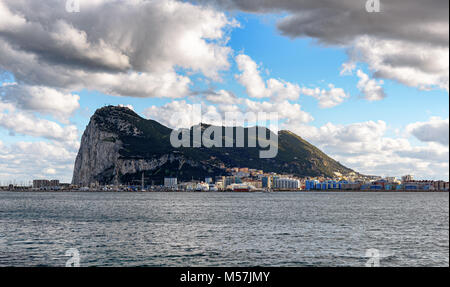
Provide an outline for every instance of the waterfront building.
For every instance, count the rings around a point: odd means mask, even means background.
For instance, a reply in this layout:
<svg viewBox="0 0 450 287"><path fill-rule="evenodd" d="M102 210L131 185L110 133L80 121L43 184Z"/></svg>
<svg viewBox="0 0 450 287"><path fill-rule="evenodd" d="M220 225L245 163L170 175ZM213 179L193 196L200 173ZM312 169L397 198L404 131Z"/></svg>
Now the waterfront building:
<svg viewBox="0 0 450 287"><path fill-rule="evenodd" d="M229 186L228 185L227 189L230 190L237 192L247 192L254 189L255 188L251 186L246 184L233 184Z"/></svg>
<svg viewBox="0 0 450 287"><path fill-rule="evenodd" d="M243 184L246 184L255 188L260 189L262 188L262 181L249 179L245 179L244 181L243 179Z"/></svg>
<svg viewBox="0 0 450 287"><path fill-rule="evenodd" d="M360 190L361 188L361 184L357 182L349 182L345 183L341 183L341 189L344 190Z"/></svg>
<svg viewBox="0 0 450 287"><path fill-rule="evenodd" d="M426 180L413 180L415 181L410 181L403 184L404 190L424 190L431 191L436 190L441 191L445 191L445 189L439 189L444 187L445 185L440 186L440 184L438 183L443 183L445 182L438 182ZM447 191L448 189L448 183L447 185Z"/></svg>
<svg viewBox="0 0 450 287"><path fill-rule="evenodd" d="M228 186L232 184L238 184L242 183L242 181L239 177L235 176L227 176L225 179L225 186Z"/></svg>
<svg viewBox="0 0 450 287"><path fill-rule="evenodd" d="M58 180L51 180L41 179L39 180L33 180L33 188L36 189L57 190L60 186L60 181Z"/></svg>
<svg viewBox="0 0 450 287"><path fill-rule="evenodd" d="M377 180L372 183L371 190L381 190L385 189L385 185L389 182L385 179L379 179L381 180Z"/></svg>
<svg viewBox="0 0 450 287"><path fill-rule="evenodd" d="M405 183L414 181L414 179L413 175L404 175L406 176L402 176L402 181L403 185Z"/></svg>
<svg viewBox="0 0 450 287"><path fill-rule="evenodd" d="M50 186L53 187L58 187L60 185L60 181L58 180L50 180Z"/></svg>
<svg viewBox="0 0 450 287"><path fill-rule="evenodd" d="M164 187L169 188L177 188L177 178L164 178Z"/></svg>
<svg viewBox="0 0 450 287"><path fill-rule="evenodd" d="M317 180L306 180L305 183L305 189L308 190L313 190L317 189L318 185L320 185L320 182Z"/></svg>
<svg viewBox="0 0 450 287"><path fill-rule="evenodd" d="M33 180L33 188L38 189L43 188L41 187L46 187L50 186L50 181L48 180Z"/></svg>
<svg viewBox="0 0 450 287"><path fill-rule="evenodd" d="M361 186L361 190L370 190L370 186L372 185L369 184L362 184Z"/></svg>
<svg viewBox="0 0 450 287"><path fill-rule="evenodd" d="M262 177L261 181L262 183L262 188L272 188L272 177L268 176L264 176L266 177Z"/></svg>
<svg viewBox="0 0 450 287"><path fill-rule="evenodd" d="M197 184L196 182L185 182L178 184L178 188L181 190L188 191L194 191Z"/></svg>
<svg viewBox="0 0 450 287"><path fill-rule="evenodd" d="M441 181L434 181L433 184L434 189L440 191L449 191L449 182Z"/></svg>
<svg viewBox="0 0 450 287"><path fill-rule="evenodd" d="M391 184L386 184L384 188L386 191L390 191L395 190L395 185Z"/></svg>
<svg viewBox="0 0 450 287"><path fill-rule="evenodd" d="M224 182L222 181L216 181L216 186L218 190L223 190L225 189L224 184Z"/></svg>
<svg viewBox="0 0 450 287"><path fill-rule="evenodd" d="M286 190L296 190L300 189L300 181L296 179L288 178L274 178L273 184L273 188L275 189Z"/></svg>
<svg viewBox="0 0 450 287"><path fill-rule="evenodd" d="M398 180L394 177L386 177L385 179L387 183L396 183L397 181Z"/></svg>
<svg viewBox="0 0 450 287"><path fill-rule="evenodd" d="M210 189L210 185L206 183L198 183L195 189L197 191L209 191Z"/></svg>
<svg viewBox="0 0 450 287"><path fill-rule="evenodd" d="M404 185L404 189L405 191L418 190L420 189L418 184L414 183L405 183Z"/></svg>
<svg viewBox="0 0 450 287"><path fill-rule="evenodd" d="M327 189L337 189L337 185L336 181L332 180L328 180L326 183L327 185Z"/></svg>
<svg viewBox="0 0 450 287"><path fill-rule="evenodd" d="M370 190L383 190L384 188L384 186L382 185L377 184L373 184L370 186Z"/></svg>

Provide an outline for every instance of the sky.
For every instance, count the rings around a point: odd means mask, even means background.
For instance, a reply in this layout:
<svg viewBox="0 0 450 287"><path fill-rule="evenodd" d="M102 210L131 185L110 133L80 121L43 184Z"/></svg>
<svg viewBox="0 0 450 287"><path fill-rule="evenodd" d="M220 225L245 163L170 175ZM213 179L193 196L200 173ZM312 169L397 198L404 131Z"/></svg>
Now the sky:
<svg viewBox="0 0 450 287"><path fill-rule="evenodd" d="M31 179L44 178L70 182L81 136L95 110L106 105L121 105L129 107L143 117L156 120L172 128L180 126L174 115L183 113L200 103L207 123L208 115L222 117L229 111L254 112L276 112L279 116L279 128L292 131L309 141L346 166L364 174L387 176L411 174L420 179L449 179L449 1L402 0L380 1L380 11L369 12L364 1L300 0L296 1L230 0L203 1L87 0L0 0L0 183L28 184Z"/></svg>

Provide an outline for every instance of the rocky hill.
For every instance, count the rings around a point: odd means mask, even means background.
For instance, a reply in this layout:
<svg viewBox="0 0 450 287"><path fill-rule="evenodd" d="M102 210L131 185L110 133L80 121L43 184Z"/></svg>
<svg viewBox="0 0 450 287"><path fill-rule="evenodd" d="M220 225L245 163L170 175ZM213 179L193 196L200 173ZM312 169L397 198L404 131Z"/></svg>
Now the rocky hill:
<svg viewBox="0 0 450 287"><path fill-rule="evenodd" d="M260 148L251 148L247 147L239 148L174 148L170 143L170 135L173 130L155 121L144 119L131 110L124 107L108 106L97 110L90 120L82 137L80 148L76 159L73 178L73 184L86 186L92 183L107 184L136 184L141 182L143 172L146 184L154 183L160 184L164 177L175 176L182 180L191 179L203 179L207 176L227 175L225 168L232 167L245 167L261 169L267 172L287 173L299 176L333 176L337 173L347 174L353 171L340 164L300 137L289 131L279 131L278 153L275 158L263 159L259 157ZM246 141L248 141L249 128L245 128ZM203 124L202 129L208 126Z"/></svg>

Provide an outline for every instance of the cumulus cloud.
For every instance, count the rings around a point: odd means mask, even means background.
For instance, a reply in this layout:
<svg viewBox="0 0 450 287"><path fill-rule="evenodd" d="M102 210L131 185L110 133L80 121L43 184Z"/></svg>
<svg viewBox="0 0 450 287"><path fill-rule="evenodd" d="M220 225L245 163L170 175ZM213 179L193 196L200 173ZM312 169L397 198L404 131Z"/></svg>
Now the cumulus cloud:
<svg viewBox="0 0 450 287"><path fill-rule="evenodd" d="M16 110L15 106L13 104L9 103L5 103L1 101L0 102L0 113L7 111L8 111L12 112Z"/></svg>
<svg viewBox="0 0 450 287"><path fill-rule="evenodd" d="M11 144L0 144L0 180L4 182L9 182L13 180L22 181L26 179L48 178L49 177L60 179L65 182L70 182L72 176L74 163L77 150L56 142L19 142Z"/></svg>
<svg viewBox="0 0 450 287"><path fill-rule="evenodd" d="M44 173L48 175L52 175L56 174L56 170L53 168L46 168L44 171Z"/></svg>
<svg viewBox="0 0 450 287"><path fill-rule="evenodd" d="M38 112L42 114L52 115L62 122L67 123L70 116L80 107L79 102L79 96L74 94L67 93L63 93L57 90L51 88L40 86L16 85L7 85L0 88L0 90L5 95L1 98L4 103L10 103L23 110L34 111Z"/></svg>
<svg viewBox="0 0 450 287"><path fill-rule="evenodd" d="M364 62L368 64L370 70L374 72L374 76L378 78L393 79L405 85L418 88L424 90L428 90L433 88L437 88L448 91L449 79L449 46L443 47L425 43L412 43L398 40L375 39L368 36L363 36L352 42L352 47L349 51L350 58L350 62Z"/></svg>
<svg viewBox="0 0 450 287"><path fill-rule="evenodd" d="M277 113L279 119L287 124L292 125L298 125L310 122L315 119L307 112L303 111L298 103L292 103L286 100L281 102L276 102L262 101L262 102L245 99L245 110L256 114L259 112L263 112L267 114L273 113Z"/></svg>
<svg viewBox="0 0 450 287"><path fill-rule="evenodd" d="M181 97L188 92L190 81L188 77L177 73L178 67L194 73L200 73L208 78L219 80L221 71L229 68L228 57L231 50L226 44L226 30L237 25L235 21L229 19L226 15L211 8L171 0L157 1L82 1L83 13L68 14L64 9L65 1L51 0L41 3L30 0L15 1L3 0L0 2L2 14L0 25L0 67L4 70L11 72L19 82L24 84L68 89L72 91L86 88L117 96L156 97Z"/></svg>
<svg viewBox="0 0 450 287"><path fill-rule="evenodd" d="M356 69L356 63L352 62L353 61L349 61L344 63L343 62L340 73L341 76L348 75L352 75L354 69Z"/></svg>
<svg viewBox="0 0 450 287"><path fill-rule="evenodd" d="M8 130L12 134L16 134L26 135L64 142L73 142L78 140L78 129L73 125L62 126L55 122L39 118L29 113L18 111L10 112L0 112L0 126Z"/></svg>
<svg viewBox="0 0 450 287"><path fill-rule="evenodd" d="M156 106L154 105L144 110L144 116L150 119L155 120L171 128L188 128L201 122L201 108L199 109L193 104L188 103L184 100L179 101L172 101L162 106ZM166 115L172 115L169 117Z"/></svg>
<svg viewBox="0 0 450 287"><path fill-rule="evenodd" d="M260 74L259 67L248 55L241 54L236 57L236 63L241 74L237 75L236 77L240 84L244 86L249 97L256 98L270 98L277 101L290 100L294 100L298 99L300 92L300 87L296 84L281 80L272 78L265 83Z"/></svg>
<svg viewBox="0 0 450 287"><path fill-rule="evenodd" d="M287 126L300 134L301 135L331 152L335 153L351 155L363 154L369 152L374 152L374 148L379 151L382 147L379 139L385 134L388 125L383 121L368 121L366 122L357 123L346 125L336 125L332 123L328 123L322 127L304 126L295 127Z"/></svg>
<svg viewBox="0 0 450 287"><path fill-rule="evenodd" d="M361 92L365 99L369 100L370 101L376 101L384 99L386 95L383 88L382 87L383 81L378 81L374 79L372 79L366 74L361 70L357 70L357 75L359 79L357 86L357 87Z"/></svg>
<svg viewBox="0 0 450 287"><path fill-rule="evenodd" d="M430 142L439 143L445 146L449 146L449 119L442 119L438 117L433 117L427 122L418 122L410 124L406 127L406 131L414 136L421 141L426 142Z"/></svg>
<svg viewBox="0 0 450 287"><path fill-rule="evenodd" d="M231 92L229 91L224 90L220 90L216 92L212 91L205 95L205 99L209 102L216 104L231 105L239 104L242 100L243 99L239 98Z"/></svg>
<svg viewBox="0 0 450 287"><path fill-rule="evenodd" d="M406 158L418 159L425 162L448 163L449 156L449 152L448 148L443 148L442 146L438 146L434 144L430 144L426 146L422 146L412 147L410 149L395 151L400 156Z"/></svg>
<svg viewBox="0 0 450 287"><path fill-rule="evenodd" d="M282 34L290 38L305 37L312 38L325 45L333 45L348 48L351 62L361 61L368 64L375 77L395 80L407 85L423 89L438 88L448 91L449 67L449 2L438 0L427 1L417 0L404 1L400 0L390 1L381 1L381 13L367 13L365 5L367 1L342 0L344 1L325 0L321 1L311 0L292 1L288 0L273 1L255 0L215 0L214 2L228 9L257 13L276 13L284 15L277 23L277 27ZM199 0L198 2L212 2Z"/></svg>
<svg viewBox="0 0 450 287"><path fill-rule="evenodd" d="M249 117L246 119L250 125L256 124L258 113L266 113L267 117L272 113L278 113L278 119L286 123L294 126L310 122L314 119L310 114L302 110L300 105L295 103L294 104L287 101L274 103L267 101L255 101L248 99L241 99L242 104L240 106L232 105L219 105L218 107L202 102L197 105L188 103L184 100L178 101L173 101L162 106L151 106L144 111L144 115L148 118L159 121L163 124L172 128L187 128L193 125L199 124L201 122L216 125L234 125L234 122L230 120L227 116L234 117L238 114ZM169 113L172 117L166 117Z"/></svg>
<svg viewBox="0 0 450 287"><path fill-rule="evenodd" d="M337 88L332 84L328 84L329 90L321 89L317 88L313 89L307 88L302 88L301 91L302 94L316 98L319 102L319 106L322 108L330 108L338 105L344 102L344 100L351 96L341 88Z"/></svg>

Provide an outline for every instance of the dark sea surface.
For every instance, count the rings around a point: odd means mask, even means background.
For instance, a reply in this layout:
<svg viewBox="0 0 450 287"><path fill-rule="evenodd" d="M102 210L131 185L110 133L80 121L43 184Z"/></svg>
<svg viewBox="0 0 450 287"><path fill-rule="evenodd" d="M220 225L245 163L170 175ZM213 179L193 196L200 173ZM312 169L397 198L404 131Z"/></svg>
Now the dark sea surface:
<svg viewBox="0 0 450 287"><path fill-rule="evenodd" d="M69 248L79 249L81 266L322 266L364 266L367 260L366 249L379 249L381 266L449 266L449 193L217 193L22 193L0 192L0 266L64 266L69 258L64 254Z"/></svg>

